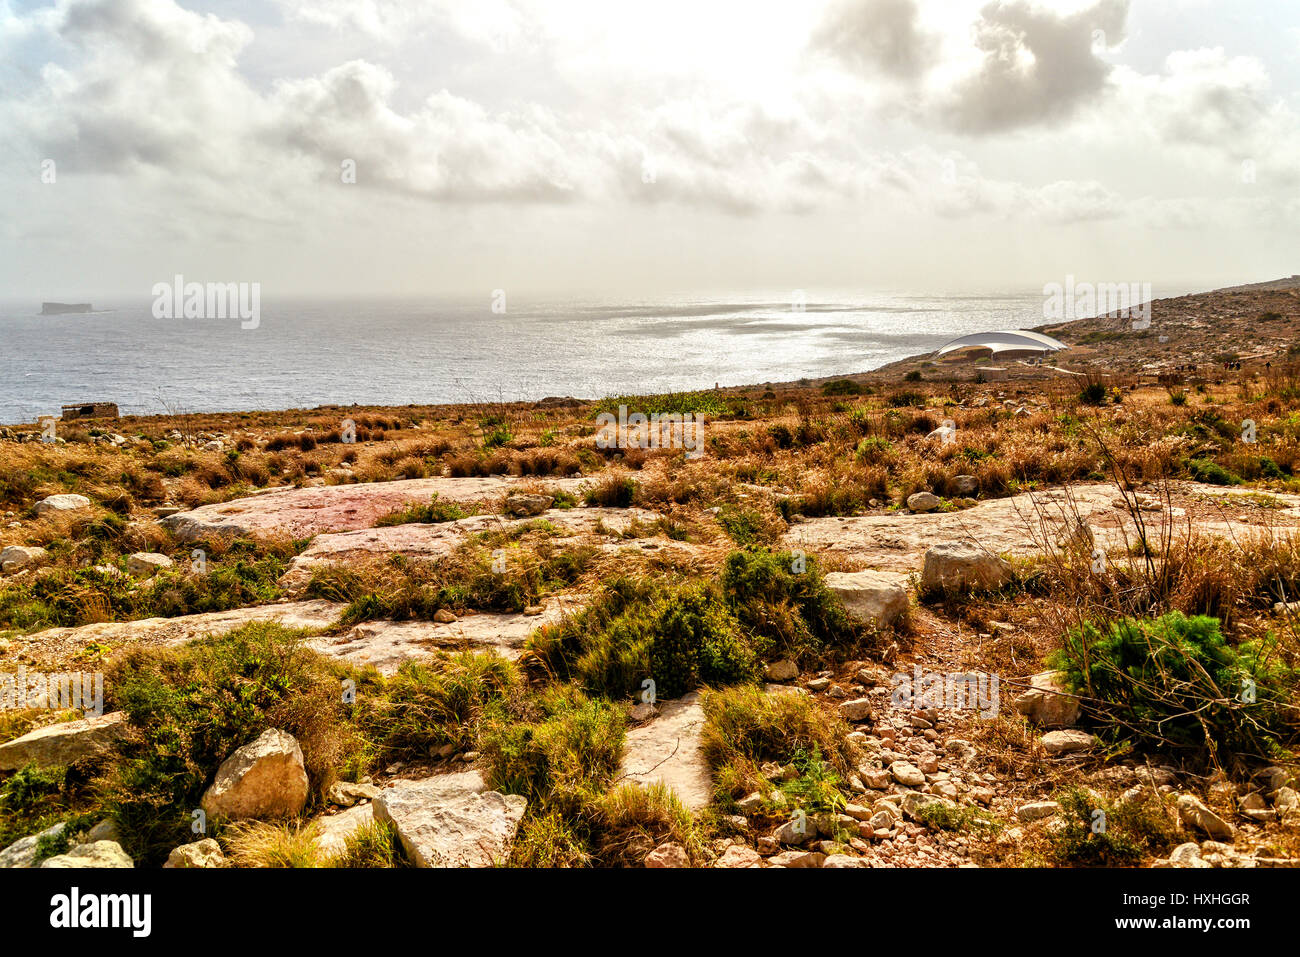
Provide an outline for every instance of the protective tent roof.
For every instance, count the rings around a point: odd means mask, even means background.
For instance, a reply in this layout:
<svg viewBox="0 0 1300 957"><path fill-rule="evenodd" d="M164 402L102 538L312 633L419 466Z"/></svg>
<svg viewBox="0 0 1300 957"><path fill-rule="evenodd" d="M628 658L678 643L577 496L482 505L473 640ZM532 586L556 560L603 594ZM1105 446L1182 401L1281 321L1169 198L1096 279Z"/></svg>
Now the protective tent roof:
<svg viewBox="0 0 1300 957"><path fill-rule="evenodd" d="M941 356L954 351L975 348L987 348L994 354L1021 352L1029 354L1039 354L1068 348L1065 344L1048 336L1036 332L1020 330L1009 330L971 334L952 340L939 349L935 355Z"/></svg>

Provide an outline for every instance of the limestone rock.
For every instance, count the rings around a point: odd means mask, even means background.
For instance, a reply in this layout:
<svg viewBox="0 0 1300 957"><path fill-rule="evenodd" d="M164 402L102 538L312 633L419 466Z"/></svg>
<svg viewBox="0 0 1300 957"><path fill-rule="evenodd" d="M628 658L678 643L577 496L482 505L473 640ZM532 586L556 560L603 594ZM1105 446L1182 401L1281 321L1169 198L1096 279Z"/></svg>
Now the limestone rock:
<svg viewBox="0 0 1300 957"><path fill-rule="evenodd" d="M1080 706L1077 698L1066 693L1063 672L1044 672L1030 677L1030 688L1014 700L1013 707L1043 728L1065 728L1073 726L1079 718Z"/></svg>
<svg viewBox="0 0 1300 957"><path fill-rule="evenodd" d="M43 547L12 545L0 550L0 571L6 574L18 571L24 568L33 567L44 563L48 557L48 552Z"/></svg>
<svg viewBox="0 0 1300 957"><path fill-rule="evenodd" d="M839 853L826 856L822 866L825 869L847 869L862 868L867 866L866 861L861 858L855 857L848 854Z"/></svg>
<svg viewBox="0 0 1300 957"><path fill-rule="evenodd" d="M1193 795L1183 795L1178 798L1177 807L1180 818L1184 826L1198 830L1215 840L1231 842L1236 834L1232 825L1222 819Z"/></svg>
<svg viewBox="0 0 1300 957"><path fill-rule="evenodd" d="M889 771L897 782L907 787L922 787L925 783L925 775L921 770L911 763L899 760L890 764Z"/></svg>
<svg viewBox="0 0 1300 957"><path fill-rule="evenodd" d="M1021 821L1026 823L1056 815L1060 810L1060 804L1055 801L1042 801L1029 803L1016 808L1015 815Z"/></svg>
<svg viewBox="0 0 1300 957"><path fill-rule="evenodd" d="M850 722L861 722L870 720L872 716L871 701L867 698L860 698L841 703L838 709L841 717Z"/></svg>
<svg viewBox="0 0 1300 957"><path fill-rule="evenodd" d="M202 798L201 806L210 817L232 819L285 817L299 814L307 800L308 778L305 770L301 748L293 736L277 729L268 729L254 741L238 749L222 763L212 784Z"/></svg>
<svg viewBox="0 0 1300 957"><path fill-rule="evenodd" d="M48 497L35 504L34 511L37 516L45 516L58 513L69 512L89 508L91 504L90 498L77 494L57 494Z"/></svg>
<svg viewBox="0 0 1300 957"><path fill-rule="evenodd" d="M660 781L671 789L688 809L697 810L707 805L712 797L712 777L701 748L704 715L699 692L693 692L677 699L658 701L659 717L627 731L625 749L619 775L619 779L645 785Z"/></svg>
<svg viewBox="0 0 1300 957"><path fill-rule="evenodd" d="M1194 862L1201 860L1201 848L1194 842L1187 842L1175 848L1170 854L1169 859L1171 863L1181 865L1192 866Z"/></svg>
<svg viewBox="0 0 1300 957"><path fill-rule="evenodd" d="M393 826L409 859L418 867L486 867L504 864L510 855L527 803L523 797L488 790L478 771L466 771L414 781L400 781L384 789L372 804L376 820L388 822Z"/></svg>
<svg viewBox="0 0 1300 957"><path fill-rule="evenodd" d="M340 807L351 807L359 802L373 800L380 793L378 788L370 784L336 781L327 789L326 798L328 802Z"/></svg>
<svg viewBox="0 0 1300 957"><path fill-rule="evenodd" d="M783 660L768 664L765 669L765 676L767 680L779 682L792 680L798 676L799 672L798 668L793 661Z"/></svg>
<svg viewBox="0 0 1300 957"><path fill-rule="evenodd" d="M736 869L762 867L762 858L754 849L742 844L733 844L722 853L714 864L713 867Z"/></svg>
<svg viewBox="0 0 1300 957"><path fill-rule="evenodd" d="M168 556L158 553L137 552L128 556L127 563L128 572L133 576L142 577L150 577L158 572L174 567L174 562Z"/></svg>
<svg viewBox="0 0 1300 957"><path fill-rule="evenodd" d="M179 846L172 850L163 866L165 868L214 868L222 866L225 859L221 848L217 841L211 838L206 838L196 842Z"/></svg>
<svg viewBox="0 0 1300 957"><path fill-rule="evenodd" d="M319 817L314 822L317 830L316 845L325 858L337 856L345 851L348 838L361 829L375 822L374 804L370 803L355 806L336 814Z"/></svg>
<svg viewBox="0 0 1300 957"><path fill-rule="evenodd" d="M117 842L102 840L92 843L76 845L65 854L51 857L41 863L40 868L134 868L133 862Z"/></svg>
<svg viewBox="0 0 1300 957"><path fill-rule="evenodd" d="M104 758L126 731L125 715L122 711L47 726L0 745L0 771L13 771L31 762L41 767L66 766L83 760Z"/></svg>
<svg viewBox="0 0 1300 957"><path fill-rule="evenodd" d="M442 501L466 503L499 499L532 479L497 477L431 478L357 484L324 485L323 480L318 487L282 488L260 492L254 495L179 512L161 519L184 541L194 541L217 534L244 536L277 532L299 539L326 533L371 529L380 518L411 505L428 503L435 494ZM546 486L578 493L584 481L580 479L547 480ZM483 516L487 520L499 522L499 516Z"/></svg>
<svg viewBox="0 0 1300 957"><path fill-rule="evenodd" d="M119 830L115 821L109 817L96 823L87 833L85 843L92 843L102 840L106 840L121 843Z"/></svg>
<svg viewBox="0 0 1300 957"><path fill-rule="evenodd" d="M689 857L685 849L679 844L672 842L667 842L658 846L645 857L644 864L646 868L685 868L690 867Z"/></svg>
<svg viewBox="0 0 1300 957"><path fill-rule="evenodd" d="M827 856L819 852L796 850L791 850L776 854L768 859L770 865L791 868L821 868Z"/></svg>
<svg viewBox="0 0 1300 957"><path fill-rule="evenodd" d="M25 868L34 866L39 842L44 839L58 838L66 829L66 824L61 822L38 833L19 839L0 851L0 868Z"/></svg>
<svg viewBox="0 0 1300 957"><path fill-rule="evenodd" d="M908 791L903 794L902 803L902 813L911 820L921 820L923 812L933 808L956 809L957 805L954 801L937 796L914 791Z"/></svg>
<svg viewBox="0 0 1300 957"><path fill-rule="evenodd" d="M1050 732L1042 736L1041 741L1045 751L1050 755L1067 754L1089 750L1096 746L1097 740L1093 735L1077 730L1060 730Z"/></svg>
<svg viewBox="0 0 1300 957"><path fill-rule="evenodd" d="M873 627L882 628L891 626L905 617L908 611L908 594L905 577L892 573L865 570L852 573L830 573L825 576L825 583L829 590L839 598L849 616L855 620Z"/></svg>
<svg viewBox="0 0 1300 957"><path fill-rule="evenodd" d="M25 642L25 648L36 657L51 663L50 670L62 670L56 664L89 644L124 644L178 645L211 635L221 634L253 621L275 621L289 628L322 629L336 622L346 604L316 599L308 601L277 603L167 618L154 618L120 622L104 622L80 626L51 628L32 635Z"/></svg>
<svg viewBox="0 0 1300 957"><path fill-rule="evenodd" d="M950 591L991 590L1001 587L1012 578L1012 569L1007 561L968 540L932 546L926 550L920 586L926 590Z"/></svg>
<svg viewBox="0 0 1300 957"><path fill-rule="evenodd" d="M798 846L808 843L817 835L817 828L815 823L806 817L801 817L781 824L773 833L772 837L781 844Z"/></svg>
<svg viewBox="0 0 1300 957"><path fill-rule="evenodd" d="M579 602L559 596L548 600L540 618L514 612L482 612L456 616L449 622L374 620L359 623L342 634L308 638L305 644L323 654L343 659L360 667L373 667L385 676L392 676L407 661L428 659L441 649L453 650L468 647L490 649L511 660L517 659L523 652L527 639L538 626L557 622L567 613L571 614L580 608Z"/></svg>
<svg viewBox="0 0 1300 957"><path fill-rule="evenodd" d="M505 500L505 510L507 514L519 517L527 517L539 515L549 509L554 501L553 497L546 495L520 494L511 494Z"/></svg>
<svg viewBox="0 0 1300 957"><path fill-rule="evenodd" d="M920 491L909 496L906 503L909 510L920 513L930 512L942 505L942 499L928 491Z"/></svg>

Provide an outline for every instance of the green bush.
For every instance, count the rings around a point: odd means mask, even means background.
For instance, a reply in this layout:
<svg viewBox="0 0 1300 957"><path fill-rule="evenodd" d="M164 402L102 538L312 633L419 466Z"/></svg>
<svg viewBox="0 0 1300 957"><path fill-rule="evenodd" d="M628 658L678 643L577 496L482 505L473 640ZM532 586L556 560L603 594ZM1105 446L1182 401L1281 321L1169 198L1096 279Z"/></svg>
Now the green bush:
<svg viewBox="0 0 1300 957"><path fill-rule="evenodd" d="M396 760L423 760L432 749L451 745L457 749L475 749L481 729L490 721L501 717L522 692L522 680L513 664L495 653L460 652L428 664L406 662L393 676L357 697L356 722L377 754L376 759L381 765Z"/></svg>
<svg viewBox="0 0 1300 957"><path fill-rule="evenodd" d="M1188 471L1195 480L1202 483L1224 486L1240 485L1242 480L1235 474L1212 460L1204 459L1193 459L1188 462Z"/></svg>
<svg viewBox="0 0 1300 957"><path fill-rule="evenodd" d="M862 392L862 387L857 383L851 380L845 379L836 379L823 384L822 389L823 395L830 396L857 395Z"/></svg>
<svg viewBox="0 0 1300 957"><path fill-rule="evenodd" d="M197 641L178 649L132 648L112 666L105 685L113 689L113 704L125 712L133 736L105 785L109 804L123 834L124 847L135 857L155 862L189 836L190 817L222 761L272 727L294 735L300 744L313 793L318 793L361 744L346 721L339 676L327 661L302 644L303 633L268 622L255 622L221 636Z"/></svg>
<svg viewBox="0 0 1300 957"><path fill-rule="evenodd" d="M765 658L777 653L817 652L827 646L850 642L860 635L860 631L848 617L841 604L826 587L815 558L797 556L792 553L758 550L750 552L732 552L725 561L720 581L724 595L748 633L756 639L758 652Z"/></svg>
<svg viewBox="0 0 1300 957"><path fill-rule="evenodd" d="M774 530L770 521L758 510L728 503L720 507L715 518L730 538L738 545L746 547L774 538Z"/></svg>
<svg viewBox="0 0 1300 957"><path fill-rule="evenodd" d="M757 661L753 651L739 633L738 623L715 588L705 585L684 587L662 601L652 630L653 638L650 648L650 677L655 680L658 694L668 698L677 697L700 684L731 684L757 677Z"/></svg>
<svg viewBox="0 0 1300 957"><path fill-rule="evenodd" d="M381 527L415 523L434 524L459 520L477 514L477 508L471 508L468 512L453 502L440 502L438 494L434 493L429 504L413 505L382 517L375 523L376 527Z"/></svg>
<svg viewBox="0 0 1300 957"><path fill-rule="evenodd" d="M666 581L617 579L606 585L587 608L564 622L539 629L530 639L529 648L554 676L573 680L588 693L621 698L637 693L646 679L654 679L657 695L666 698L676 697L701 684L752 680L757 674L759 660L716 585Z"/></svg>
<svg viewBox="0 0 1300 957"><path fill-rule="evenodd" d="M709 690L703 700L706 721L702 745L704 756L714 772L714 792L725 805L736 797L754 790L771 791L771 783L764 780L759 770L764 763L793 764L800 775L797 781L783 783L782 790L798 798L803 806L828 810L838 799L837 784L850 773L855 759L845 739L849 729L838 716L820 709L815 701L803 695L772 695L753 685L741 685L730 688Z"/></svg>
<svg viewBox="0 0 1300 957"><path fill-rule="evenodd" d="M1176 829L1160 807L1158 798L1149 796L1142 800L1116 804L1096 797L1077 787L1071 787L1055 796L1061 808L1057 827L1048 831L1049 854L1053 863L1083 866L1137 866L1150 854L1165 852L1179 841Z"/></svg>
<svg viewBox="0 0 1300 957"><path fill-rule="evenodd" d="M571 686L556 685L545 690L537 699L538 715L536 720L494 726L485 736L482 752L488 766L485 776L490 788L527 797L530 815L554 811L566 816L578 813L589 803L598 799L619 766L625 731L625 719L622 710L601 699L590 699Z"/></svg>
<svg viewBox="0 0 1300 957"><path fill-rule="evenodd" d="M1233 647L1225 641L1217 618L1170 613L1156 619L1127 619L1101 624L1089 622L1067 634L1064 645L1049 658L1050 665L1065 671L1070 691L1086 694L1085 705L1103 723L1121 735L1147 745L1206 751L1217 761L1237 761L1252 757L1264 760L1279 755L1294 737L1297 725L1288 707L1295 674L1284 663L1271 634Z"/></svg>

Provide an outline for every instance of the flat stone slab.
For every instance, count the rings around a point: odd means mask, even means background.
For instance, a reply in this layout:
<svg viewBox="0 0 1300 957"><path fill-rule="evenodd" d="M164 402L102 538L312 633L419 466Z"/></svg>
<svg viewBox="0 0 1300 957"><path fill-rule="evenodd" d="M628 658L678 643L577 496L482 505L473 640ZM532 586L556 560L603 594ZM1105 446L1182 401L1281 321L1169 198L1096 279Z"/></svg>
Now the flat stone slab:
<svg viewBox="0 0 1300 957"><path fill-rule="evenodd" d="M416 523L317 535L306 549L292 560L279 584L292 593L306 586L317 566L366 557L400 554L413 558L434 559L446 556L473 534L509 530L530 523L544 521L556 527L557 537L552 541L563 542L600 533L602 529L614 534L624 534L637 525L648 526L660 518L657 513L639 508L594 508L551 509L535 517L511 519L496 515L482 515L445 523L429 524Z"/></svg>
<svg viewBox="0 0 1300 957"><path fill-rule="evenodd" d="M317 828L316 845L324 857L328 858L337 856L345 850L348 838L363 828L375 822L374 807L368 802L347 809L335 814L321 816L314 821Z"/></svg>
<svg viewBox="0 0 1300 957"><path fill-rule="evenodd" d="M66 661L91 643L111 646L138 643L161 646L183 644L202 637L221 634L255 621L274 621L290 628L324 628L336 622L346 605L323 600L313 600L270 604L169 618L152 618L126 622L112 622L48 629L14 641L11 647L39 660Z"/></svg>
<svg viewBox="0 0 1300 957"><path fill-rule="evenodd" d="M970 540L992 554L1032 557L1055 548L1079 520L1085 521L1094 534L1095 546L1110 551L1138 541L1137 527L1113 484L1076 485L981 501L973 507L952 512L904 513L811 519L797 523L783 537L784 546L841 556L882 570L900 572L920 571L928 547ZM1289 497L1266 492L1283 506L1275 509L1253 508L1218 489L1176 482L1172 508L1141 512L1149 541L1157 543L1165 532L1178 539L1192 532L1242 539L1251 535L1272 534L1290 536L1300 521L1300 508L1293 507Z"/></svg>
<svg viewBox="0 0 1300 957"><path fill-rule="evenodd" d="M62 834L66 827L65 823L60 822L38 833L21 838L0 851L0 868L26 868L35 866L35 860L38 850L38 843L43 838L53 838Z"/></svg>
<svg viewBox="0 0 1300 957"><path fill-rule="evenodd" d="M30 763L40 767L67 766L82 760L100 758L107 755L125 732L125 712L118 711L103 715L57 723L40 728L0 745L0 771L14 771Z"/></svg>
<svg viewBox="0 0 1300 957"><path fill-rule="evenodd" d="M523 797L488 790L480 773L472 770L417 780L400 780L385 788L373 803L375 818L393 825L409 859L418 867L486 867L503 865L508 861L527 802Z"/></svg>
<svg viewBox="0 0 1300 957"><path fill-rule="evenodd" d="M692 692L678 699L656 702L660 714L647 724L631 729L626 735L624 755L617 783L630 781L645 786L660 782L672 789L687 808L697 810L709 804L712 798L712 778L701 748L705 718L699 692Z"/></svg>
<svg viewBox="0 0 1300 957"><path fill-rule="evenodd" d="M285 534L297 539L325 533L371 528L383 516L412 504L427 504L436 493L440 500L462 502L491 500L539 483L538 478L496 477L430 478L306 488L277 489L225 502L202 506L160 519L183 540L192 541L217 533L245 536L253 534ZM586 479L550 479L540 482L547 488L575 492Z"/></svg>
<svg viewBox="0 0 1300 957"><path fill-rule="evenodd" d="M437 652L463 649L492 650L511 660L519 658L533 630L543 625L558 622L563 616L581 610L581 600L558 596L545 600L543 614L532 616L516 613L472 613L446 624L427 621L377 621L360 623L343 634L309 639L306 644L320 653L345 660L358 667L372 666L385 676L394 675L404 662L427 659Z"/></svg>

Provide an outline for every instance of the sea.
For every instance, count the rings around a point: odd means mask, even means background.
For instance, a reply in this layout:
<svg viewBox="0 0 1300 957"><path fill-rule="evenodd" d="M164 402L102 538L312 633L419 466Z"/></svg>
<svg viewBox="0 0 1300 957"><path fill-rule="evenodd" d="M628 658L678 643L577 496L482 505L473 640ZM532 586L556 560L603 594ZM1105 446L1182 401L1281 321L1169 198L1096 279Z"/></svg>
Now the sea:
<svg viewBox="0 0 1300 957"><path fill-rule="evenodd" d="M973 296L872 293L797 302L770 297L683 297L653 301L281 300L262 298L256 323L235 318L155 318L154 300L95 302L93 313L41 316L38 301L0 301L0 423L27 423L75 402L114 402L123 414L271 410L336 405L393 405L530 400L551 396L594 398L770 383L862 372L939 347L953 337L980 331L1027 328L1044 323L1042 291Z"/></svg>

